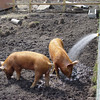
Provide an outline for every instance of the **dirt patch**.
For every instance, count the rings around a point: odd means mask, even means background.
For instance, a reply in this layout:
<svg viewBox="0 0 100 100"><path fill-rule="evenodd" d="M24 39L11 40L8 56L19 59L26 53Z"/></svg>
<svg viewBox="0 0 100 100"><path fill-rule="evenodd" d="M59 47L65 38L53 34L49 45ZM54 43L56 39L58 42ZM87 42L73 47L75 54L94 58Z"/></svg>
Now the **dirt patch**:
<svg viewBox="0 0 100 100"><path fill-rule="evenodd" d="M17 19L22 20L22 25L15 25L11 22L9 18L2 18L0 22L0 59L1 61L5 60L7 56L13 52L18 51L26 51L24 50L38 52L43 54L50 58L49 56L48 49L48 45L51 39L58 37L59 38L63 39L64 43L64 47L67 53L71 47L81 38L88 34L92 33L96 33L98 28L98 20L96 19L89 19L87 14L85 13L78 14L64 13L32 13L34 14L25 15L27 16L17 18ZM77 59L81 62L74 68L73 72L72 77L70 80L61 74L61 78L59 79L56 78L55 74L50 76L50 87L45 87L44 82L44 77L43 77L34 89L30 89L30 85L31 85L34 79L34 74L32 71L24 70L22 72L22 76L19 82L15 78L15 73L13 78L8 82L5 75L1 70L0 73L0 99L3 100L53 100L57 99L58 100L85 100L91 98L95 98L93 97L88 97L90 96L88 93L89 89L91 86L91 77L93 73L93 67L96 61L97 55L97 38L92 41L87 45L81 54Z"/></svg>

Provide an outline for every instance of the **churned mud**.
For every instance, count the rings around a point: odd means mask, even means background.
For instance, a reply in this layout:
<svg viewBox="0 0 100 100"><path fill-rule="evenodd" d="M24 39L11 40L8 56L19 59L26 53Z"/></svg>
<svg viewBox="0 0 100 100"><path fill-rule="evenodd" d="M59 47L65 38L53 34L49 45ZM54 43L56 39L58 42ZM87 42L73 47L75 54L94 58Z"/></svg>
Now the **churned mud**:
<svg viewBox="0 0 100 100"><path fill-rule="evenodd" d="M65 51L68 52L75 43L83 37L88 34L92 33L96 33L98 28L98 20L96 19L89 19L87 13L76 14L68 13L31 13L25 16L17 17L17 19L22 20L22 25L17 25L13 24L10 20L10 18L16 18L14 17L2 17L0 20L0 60L3 61L7 58L7 56L13 52L18 51L32 51L44 54L45 55L50 58L49 56L48 47L50 40L57 37L63 39ZM51 73L50 78L50 85L49 87L45 87L45 80L43 76L35 88L31 89L30 90L30 86L34 80L34 73L33 71L25 70L22 71L21 78L18 82L16 79L16 75L14 72L14 76L9 82L7 79L4 73L5 72L0 71L0 100L89 100L91 97L94 100L94 95L91 96L89 93L89 88L91 87L92 83L91 84L91 79L93 72L93 67L95 64L97 56L97 38L93 40L84 48L84 49L77 59L79 60L79 64L75 66L72 74L72 78L70 80L60 73L60 79L57 79L56 75Z"/></svg>

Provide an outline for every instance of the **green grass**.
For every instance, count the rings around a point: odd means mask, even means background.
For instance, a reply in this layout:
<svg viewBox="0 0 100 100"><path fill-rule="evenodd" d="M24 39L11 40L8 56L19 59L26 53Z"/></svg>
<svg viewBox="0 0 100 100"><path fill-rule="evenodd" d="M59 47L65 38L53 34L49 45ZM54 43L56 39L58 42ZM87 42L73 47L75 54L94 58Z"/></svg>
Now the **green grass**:
<svg viewBox="0 0 100 100"><path fill-rule="evenodd" d="M93 70L93 74L92 81L94 84L95 86L97 83L97 63L96 63Z"/></svg>
<svg viewBox="0 0 100 100"><path fill-rule="evenodd" d="M94 94L93 94L96 98L96 94L97 84L97 61L96 63L93 70L94 71L93 74L92 78L93 86L90 88L91 92L92 90Z"/></svg>

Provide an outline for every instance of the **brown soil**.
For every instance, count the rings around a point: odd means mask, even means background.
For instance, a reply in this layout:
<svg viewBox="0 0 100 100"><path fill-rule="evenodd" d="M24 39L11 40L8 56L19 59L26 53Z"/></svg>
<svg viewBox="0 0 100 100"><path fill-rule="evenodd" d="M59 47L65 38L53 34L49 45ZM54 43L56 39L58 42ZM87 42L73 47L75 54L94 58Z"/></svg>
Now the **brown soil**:
<svg viewBox="0 0 100 100"><path fill-rule="evenodd" d="M13 52L18 51L32 51L41 53L45 55L50 58L49 56L48 47L50 40L57 37L63 39L65 51L68 52L71 47L81 38L88 34L92 33L96 33L98 28L98 20L96 19L89 19L87 13L76 14L68 13L34 13L26 16L17 18L17 19L22 20L22 25L15 25L11 22L9 18L2 18L0 22L0 60L3 61L7 58L7 56ZM88 93L89 89L91 86L91 79L93 72L93 67L95 64L97 56L97 39L93 39L84 49L83 52L79 55L78 59L80 63L76 65L73 71L72 78L70 80L61 74L61 78L59 79L54 75L56 74L50 75L50 87L45 87L44 82L44 76L34 89L30 89L30 85L31 85L34 79L34 73L33 71L23 70L22 72L20 81L15 80L15 72L14 74L14 78L12 78L9 82L7 79L4 73L5 72L0 71L0 100L87 100L90 95Z"/></svg>

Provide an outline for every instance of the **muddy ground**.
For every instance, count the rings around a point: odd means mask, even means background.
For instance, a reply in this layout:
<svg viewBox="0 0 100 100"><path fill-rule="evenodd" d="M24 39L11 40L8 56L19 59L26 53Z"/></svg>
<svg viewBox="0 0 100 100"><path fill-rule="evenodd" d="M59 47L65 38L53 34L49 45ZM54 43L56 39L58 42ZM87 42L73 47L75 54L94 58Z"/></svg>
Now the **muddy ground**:
<svg viewBox="0 0 100 100"><path fill-rule="evenodd" d="M98 20L96 19L89 19L87 13L79 13L75 14L71 13L31 13L27 15L22 17L18 17L17 19L22 20L22 25L16 25L11 22L9 17L0 19L0 60L3 61L7 58L7 56L13 52L18 51L32 51L44 54L45 55L50 58L49 55L48 49L48 45L51 39L55 38L59 38L63 39L65 51L68 52L75 43L83 37L88 34L92 33L96 33L98 28ZM34 80L34 73L33 71L23 70L22 72L20 81L18 81L17 82L15 72L14 74L14 78L12 78L9 82L7 79L4 73L5 72L0 71L0 100L95 100L95 95L90 93L89 94L89 89L92 85L91 79L93 72L93 67L95 64L97 56L97 39L94 39L87 45L77 59L80 61L75 67L73 71L72 78L71 80L70 80L61 74L61 78L59 79L58 80L54 73L54 75L50 75L50 87L45 87L44 81L45 81L44 77L42 78L35 88L31 89L30 90L30 86Z"/></svg>

